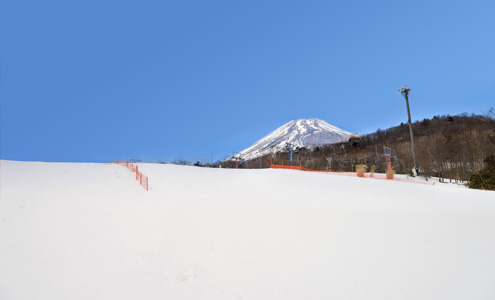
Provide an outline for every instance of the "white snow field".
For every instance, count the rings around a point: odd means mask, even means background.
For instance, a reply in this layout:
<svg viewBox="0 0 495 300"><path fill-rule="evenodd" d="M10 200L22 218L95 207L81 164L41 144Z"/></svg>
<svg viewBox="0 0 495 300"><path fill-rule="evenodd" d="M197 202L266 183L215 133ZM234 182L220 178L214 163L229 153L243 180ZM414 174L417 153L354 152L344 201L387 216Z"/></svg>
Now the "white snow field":
<svg viewBox="0 0 495 300"><path fill-rule="evenodd" d="M150 191L145 191L127 168L115 164L48 163L1 161L0 228L0 299L45 299L50 300L85 299L346 299L495 299L495 193L446 184L427 185L288 170L252 170L214 169L169 165L139 164L139 169L149 177Z"/></svg>

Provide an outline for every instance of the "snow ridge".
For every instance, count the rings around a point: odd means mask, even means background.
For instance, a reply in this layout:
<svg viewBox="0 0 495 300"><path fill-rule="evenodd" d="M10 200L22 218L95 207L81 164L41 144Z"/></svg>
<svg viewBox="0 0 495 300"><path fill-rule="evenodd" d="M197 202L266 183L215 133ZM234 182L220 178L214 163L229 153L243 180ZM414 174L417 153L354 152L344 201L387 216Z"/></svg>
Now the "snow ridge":
<svg viewBox="0 0 495 300"><path fill-rule="evenodd" d="M241 158L248 160L285 149L287 143L291 144L295 147L302 147L311 148L321 145L334 143L351 134L344 130L330 124L322 120L312 118L310 119L302 119L290 121L258 141L248 148L240 152Z"/></svg>

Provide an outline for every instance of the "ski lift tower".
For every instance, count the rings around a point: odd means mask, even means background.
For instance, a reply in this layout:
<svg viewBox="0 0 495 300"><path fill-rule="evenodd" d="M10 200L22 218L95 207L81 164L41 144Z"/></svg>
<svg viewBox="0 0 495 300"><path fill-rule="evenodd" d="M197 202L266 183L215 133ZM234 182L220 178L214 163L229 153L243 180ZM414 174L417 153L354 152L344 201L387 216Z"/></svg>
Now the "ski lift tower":
<svg viewBox="0 0 495 300"><path fill-rule="evenodd" d="M294 150L294 145L290 143L286 143L286 150L288 150L290 154L290 158L291 166L293 165L293 158L292 154Z"/></svg>
<svg viewBox="0 0 495 300"><path fill-rule="evenodd" d="M235 159L236 165L236 169L238 169L238 161L241 160L241 154L239 153L234 153L232 157L231 158L231 159Z"/></svg>
<svg viewBox="0 0 495 300"><path fill-rule="evenodd" d="M328 163L328 165L327 170L331 171L332 162L333 158L331 157L327 157L326 159Z"/></svg>
<svg viewBox="0 0 495 300"><path fill-rule="evenodd" d="M418 167L416 157L416 152L414 142L413 132L412 128L410 111L409 107L408 96L410 89L407 85L403 88L400 88L398 91L405 97L407 109L408 117L408 121L409 125L411 142L413 158L414 162L414 168L412 171L414 176L418 176Z"/></svg>
<svg viewBox="0 0 495 300"><path fill-rule="evenodd" d="M375 151L376 155L374 169L375 167L375 172L379 172L380 168L380 166L381 158L379 154L378 155L377 147L375 147Z"/></svg>

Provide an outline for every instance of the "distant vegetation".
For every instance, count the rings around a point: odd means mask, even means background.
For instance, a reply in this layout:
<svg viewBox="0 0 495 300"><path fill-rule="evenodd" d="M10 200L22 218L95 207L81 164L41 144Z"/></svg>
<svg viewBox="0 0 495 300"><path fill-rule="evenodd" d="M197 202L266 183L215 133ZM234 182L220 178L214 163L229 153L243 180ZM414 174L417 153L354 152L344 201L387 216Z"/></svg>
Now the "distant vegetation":
<svg viewBox="0 0 495 300"><path fill-rule="evenodd" d="M484 161L485 167L479 172L472 175L471 176L468 186L471 188L490 190L495 190L495 156L493 155L488 157Z"/></svg>
<svg viewBox="0 0 495 300"><path fill-rule="evenodd" d="M487 158L495 154L495 117L494 112L492 108L487 114L479 115L464 113L456 116L444 115L413 122L413 128L420 175L426 177L439 177L441 181L468 181L473 178L473 174L487 174L482 172L487 166ZM293 164L312 169L321 170L326 169L344 171L355 171L355 166L363 164L367 166L368 170L374 168L376 172L386 172L386 163L383 154L383 146L392 148L392 165L397 174L410 174L413 164L408 124L402 124L398 126L383 130L379 129L374 133L351 139L347 142L327 145L310 149L302 148L293 154ZM279 152L252 160L242 162L239 167L246 168L268 168L271 161L278 164L290 164L288 152ZM222 163L224 167L235 167L235 162L230 161Z"/></svg>

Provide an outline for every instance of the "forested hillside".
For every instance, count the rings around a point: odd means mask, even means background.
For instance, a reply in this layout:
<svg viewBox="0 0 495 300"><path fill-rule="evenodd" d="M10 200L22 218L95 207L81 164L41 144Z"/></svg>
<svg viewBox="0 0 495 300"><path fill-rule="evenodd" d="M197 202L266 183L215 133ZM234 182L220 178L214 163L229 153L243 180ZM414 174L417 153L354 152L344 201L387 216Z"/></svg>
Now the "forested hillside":
<svg viewBox="0 0 495 300"><path fill-rule="evenodd" d="M483 160L490 155L495 155L495 119L492 113L484 115L464 114L453 116L445 115L414 122L413 127L420 175L428 177L432 176L454 180L468 180L472 174L483 168ZM394 170L399 174L409 174L414 165L411 150L411 144L408 124L401 124L398 126L383 130L379 129L374 133L353 138L344 143L326 145L312 149L298 149L293 155L293 164L313 169L322 170L327 169L343 171L354 171L356 165L365 163L370 171L373 167L377 172L384 172L386 168L384 153L384 146L392 149L392 162ZM290 164L288 152L279 152L256 159L243 162L240 167L249 168L269 167L270 162L281 164ZM232 162L223 163L229 166Z"/></svg>

